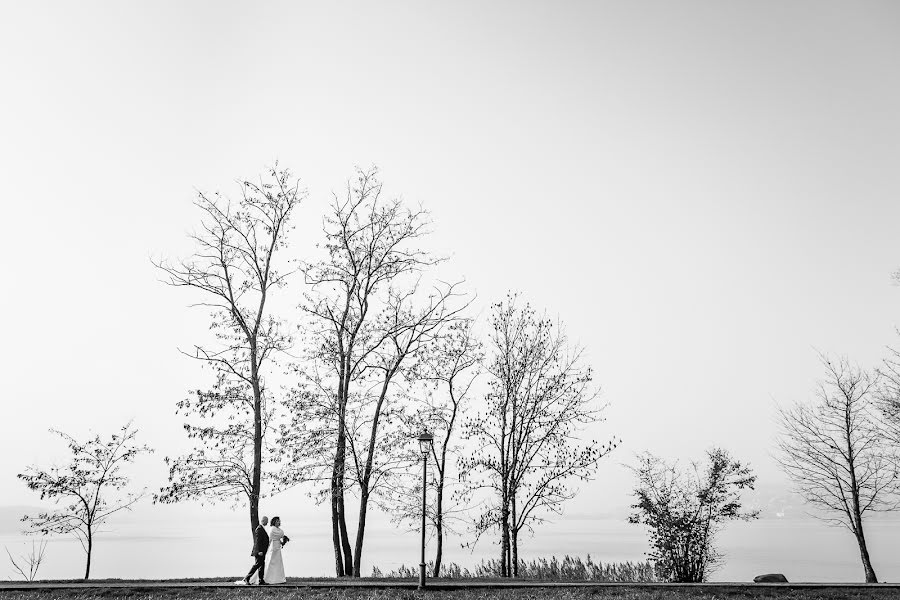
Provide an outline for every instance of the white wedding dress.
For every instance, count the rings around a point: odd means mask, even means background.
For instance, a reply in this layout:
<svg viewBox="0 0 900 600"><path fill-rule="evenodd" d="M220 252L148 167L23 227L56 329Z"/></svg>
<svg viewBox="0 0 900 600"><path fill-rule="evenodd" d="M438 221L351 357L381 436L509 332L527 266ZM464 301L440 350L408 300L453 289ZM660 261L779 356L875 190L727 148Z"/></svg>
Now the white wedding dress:
<svg viewBox="0 0 900 600"><path fill-rule="evenodd" d="M270 544L268 557L265 569L265 582L269 584L278 584L286 582L285 573L282 556L282 543L281 541L284 536L284 532L278 527L273 527L269 530ZM250 579L250 584L253 585L257 584L259 580L259 571L256 571Z"/></svg>
<svg viewBox="0 0 900 600"><path fill-rule="evenodd" d="M285 573L282 556L282 539L285 535L283 531L278 527L273 526L270 531L271 546L267 564L265 570L265 582L271 584L278 584L286 582Z"/></svg>

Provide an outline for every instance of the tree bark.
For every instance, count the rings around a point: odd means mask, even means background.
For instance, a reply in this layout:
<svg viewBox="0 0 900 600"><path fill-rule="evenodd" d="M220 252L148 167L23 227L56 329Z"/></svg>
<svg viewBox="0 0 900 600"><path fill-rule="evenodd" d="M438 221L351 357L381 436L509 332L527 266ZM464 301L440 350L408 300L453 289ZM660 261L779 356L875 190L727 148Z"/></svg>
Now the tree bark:
<svg viewBox="0 0 900 600"><path fill-rule="evenodd" d="M352 550L350 545L346 521L346 514L345 503L343 494L344 490L342 484L338 501L339 509L339 530L341 538L341 543L344 559L344 569L345 575L351 575L353 571L353 561Z"/></svg>
<svg viewBox="0 0 900 600"><path fill-rule="evenodd" d="M866 583L878 583L877 577L872 566L864 533L862 517L858 510L858 506L854 506L854 533L858 543L861 559L864 569L865 579Z"/></svg>
<svg viewBox="0 0 900 600"><path fill-rule="evenodd" d="M501 577L507 578L511 576L510 563L510 539L509 516L509 506L505 497L503 500L503 506L501 510L501 552L502 556L501 567Z"/></svg>
<svg viewBox="0 0 900 600"><path fill-rule="evenodd" d="M512 577L519 577L518 545L518 530L514 527L512 528L511 543L511 560L510 560L512 567Z"/></svg>
<svg viewBox="0 0 900 600"><path fill-rule="evenodd" d="M442 558L443 538L443 518L442 511L443 489L443 476L439 476L439 482L437 488L435 528L436 526L436 552L432 576L436 578L440 576L440 570Z"/></svg>
<svg viewBox="0 0 900 600"><path fill-rule="evenodd" d="M346 439L347 435L346 422L346 412L349 399L350 376L351 370L349 362L351 358L350 352L345 352L345 358L347 362L342 371L342 386L343 396L341 400L339 436L339 446L340 466L339 470L337 510L338 526L343 556L343 568L344 576L351 576L353 572L353 557L346 524L346 513L344 493L344 489L346 462Z"/></svg>
<svg viewBox="0 0 900 600"><path fill-rule="evenodd" d="M84 580L88 580L90 575L91 562L92 552L92 533L89 527L88 529L87 538L87 553Z"/></svg>
<svg viewBox="0 0 900 600"><path fill-rule="evenodd" d="M333 539L336 562L336 576L341 577L351 575L353 571L353 558L348 536L345 515L344 488L344 480L346 441L346 433L343 416L338 426L338 441L331 483L333 530Z"/></svg>
<svg viewBox="0 0 900 600"><path fill-rule="evenodd" d="M331 482L332 527L336 572L337 577L351 576L353 572L353 558L346 525L344 491L346 460L346 409L348 400L349 380L349 357L346 350L342 350L339 374L338 393L338 425L336 449Z"/></svg>
<svg viewBox="0 0 900 600"><path fill-rule="evenodd" d="M850 476L852 508L852 519L866 578L866 583L877 583L877 578L871 563L863 529L862 511L860 507L860 485L856 475L856 461L857 455L851 435L852 428L851 413L848 400L848 407L845 412L845 430L847 449L847 458Z"/></svg>
<svg viewBox="0 0 900 600"><path fill-rule="evenodd" d="M437 471L438 475L436 495L436 555L433 572L433 577L439 577L442 560L443 540L443 501L445 481L447 453L459 408L459 401L455 395L453 375L448 381L449 391L453 409L441 449L441 455L437 463Z"/></svg>
<svg viewBox="0 0 900 600"><path fill-rule="evenodd" d="M385 401L388 388L394 372L387 370L379 398L376 404L371 429L367 456L362 479L360 483L360 499L359 514L352 573L354 577L360 577L361 557L363 549L367 512L367 506L369 495L369 488L374 461L380 415Z"/></svg>
<svg viewBox="0 0 900 600"><path fill-rule="evenodd" d="M257 347L255 339L250 339L251 380L254 397L254 416L253 461L251 483L250 506L251 536L255 536L255 531L259 524L259 502L261 490L262 439L261 389L257 359Z"/></svg>
<svg viewBox="0 0 900 600"><path fill-rule="evenodd" d="M507 398L503 408L501 423L500 453L501 501L501 577L510 577L509 560L509 465L509 457L507 449L507 421L508 395L507 391Z"/></svg>
<svg viewBox="0 0 900 600"><path fill-rule="evenodd" d="M864 568L866 583L877 583L878 580L871 563L863 531L861 528L857 535L857 539L859 546L861 558Z"/></svg>
<svg viewBox="0 0 900 600"><path fill-rule="evenodd" d="M339 522L340 510L338 500L340 491L338 481L340 470L339 461L336 454L335 461L333 467L331 486L331 506L333 547L335 558L335 573L336 577L342 577L345 575L344 570L339 527Z"/></svg>
<svg viewBox="0 0 900 600"><path fill-rule="evenodd" d="M343 374L341 372L338 393L338 426L335 455L333 465L331 482L330 486L333 548L335 557L335 577L341 577L345 576L341 547L339 527L340 513L339 499L341 491L342 458L344 450L344 445L343 392Z"/></svg>
<svg viewBox="0 0 900 600"><path fill-rule="evenodd" d="M343 562L341 552L339 531L338 530L338 512L335 491L334 478L333 476L332 481L331 512L332 514L332 533L333 547L335 558L335 573L336 577L341 577L344 575L343 570Z"/></svg>
<svg viewBox="0 0 900 600"><path fill-rule="evenodd" d="M360 572L361 568L361 557L363 549L363 544L366 524L368 493L368 488L360 495L359 518L355 544L353 566L352 576L357 578L361 576Z"/></svg>
<svg viewBox="0 0 900 600"><path fill-rule="evenodd" d="M517 518L517 508L515 491L513 490L510 497L511 509L511 519L512 523L511 534L511 568L512 577L518 577L518 534L519 530Z"/></svg>

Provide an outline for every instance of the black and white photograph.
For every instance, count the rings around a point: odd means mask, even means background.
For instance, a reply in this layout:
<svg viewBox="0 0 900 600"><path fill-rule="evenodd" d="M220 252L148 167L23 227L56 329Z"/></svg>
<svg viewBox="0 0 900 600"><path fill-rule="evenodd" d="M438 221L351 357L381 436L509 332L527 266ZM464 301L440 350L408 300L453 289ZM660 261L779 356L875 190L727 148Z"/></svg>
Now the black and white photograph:
<svg viewBox="0 0 900 600"><path fill-rule="evenodd" d="M895 0L494 0L478 1L0 0L0 171L2 177L0 499L0 600L309 598L315 600L458 600L863 599L900 598L900 3Z"/></svg>

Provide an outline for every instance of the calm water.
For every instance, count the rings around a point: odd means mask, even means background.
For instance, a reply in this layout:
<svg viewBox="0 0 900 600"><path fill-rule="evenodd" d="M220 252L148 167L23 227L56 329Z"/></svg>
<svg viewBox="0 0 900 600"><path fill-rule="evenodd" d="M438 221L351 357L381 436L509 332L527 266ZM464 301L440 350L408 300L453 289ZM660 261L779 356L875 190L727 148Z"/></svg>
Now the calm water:
<svg viewBox="0 0 900 600"><path fill-rule="evenodd" d="M163 522L118 522L115 530L102 535L96 542L92 577L153 578L240 576L249 568L249 530L241 520L220 517L186 526ZM784 572L791 581L861 581L862 573L854 539L848 531L801 519L781 520L770 519L730 525L720 537L719 548L726 553L726 561L712 579L720 581L746 581L763 572ZM535 537L525 539L521 552L524 558L588 554L604 562L642 560L647 549L645 530L620 519L567 520L539 528ZM327 576L334 572L330 540L330 526L327 519L290 522L286 517L283 527L292 540L283 553L288 576ZM418 563L418 534L401 531L387 523L375 521L368 531L363 571L368 576L374 563L384 570ZM870 549L880 581L900 581L900 521L882 521L870 523ZM83 553L77 541L65 539L51 540L40 574L41 578L77 578L83 573ZM496 547L483 542L474 553L459 548L459 542L452 539L445 546L445 560L469 566L498 553ZM24 537L6 534L0 540L14 555L26 551ZM4 561L7 579L14 576Z"/></svg>

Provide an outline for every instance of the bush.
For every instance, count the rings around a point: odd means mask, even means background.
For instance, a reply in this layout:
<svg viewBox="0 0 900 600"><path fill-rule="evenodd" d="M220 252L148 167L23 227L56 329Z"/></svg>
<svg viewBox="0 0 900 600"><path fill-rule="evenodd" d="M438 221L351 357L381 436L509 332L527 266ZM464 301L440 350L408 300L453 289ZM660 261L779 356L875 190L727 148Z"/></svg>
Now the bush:
<svg viewBox="0 0 900 600"><path fill-rule="evenodd" d="M687 471L682 471L649 453L640 457L640 466L634 469L638 477L638 484L634 492L637 501L629 521L646 525L650 530L651 560L661 578L671 582L687 583L704 582L721 558L714 545L714 537L725 522L733 520L750 520L758 517L758 511L744 511L740 497L742 490L754 488L756 478L748 467L735 460L725 450L715 449L707 453L707 463L704 468L697 464Z"/></svg>
<svg viewBox="0 0 900 600"><path fill-rule="evenodd" d="M584 559L567 555L561 561L554 556L549 559L541 558L526 562L520 559L518 572L520 579L554 581L638 582L653 582L660 581L653 564L647 561L639 562L609 563L595 562L589 555ZM449 579L480 579L501 577L501 563L499 559L483 560L472 569L464 568L454 562L442 564L439 577ZM373 568L372 577L405 578L417 578L419 574L418 564L411 567L401 566L397 569L384 574L377 566ZM428 564L427 571L431 574L433 567L433 562Z"/></svg>

